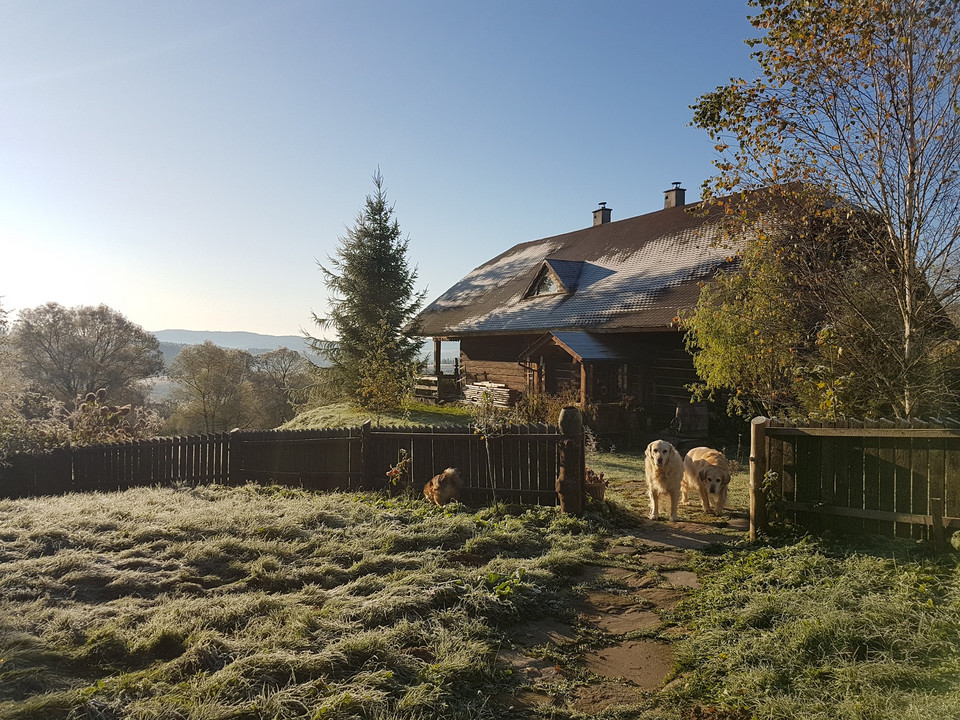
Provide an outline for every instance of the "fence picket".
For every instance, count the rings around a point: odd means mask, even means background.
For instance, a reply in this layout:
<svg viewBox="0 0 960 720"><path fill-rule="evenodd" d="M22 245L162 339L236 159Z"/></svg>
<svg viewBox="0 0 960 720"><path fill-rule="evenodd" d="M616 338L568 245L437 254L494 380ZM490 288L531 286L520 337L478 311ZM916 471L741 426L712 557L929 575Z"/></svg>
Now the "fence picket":
<svg viewBox="0 0 960 720"><path fill-rule="evenodd" d="M930 515L929 460L929 452L930 440L926 438L907 438L910 460L908 483L910 489L909 506L909 514ZM928 536L927 527L911 524L906 527L906 535L918 539L923 539ZM928 423L917 423L916 427L925 427Z"/></svg>

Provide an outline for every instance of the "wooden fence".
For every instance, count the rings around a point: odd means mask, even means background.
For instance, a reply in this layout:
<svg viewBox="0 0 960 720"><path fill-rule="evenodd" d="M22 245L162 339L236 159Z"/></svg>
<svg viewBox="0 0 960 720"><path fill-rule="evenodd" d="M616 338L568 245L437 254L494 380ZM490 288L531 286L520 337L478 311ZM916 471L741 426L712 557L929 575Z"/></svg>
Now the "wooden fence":
<svg viewBox="0 0 960 720"><path fill-rule="evenodd" d="M375 490L387 487L386 471L397 462L402 449L410 460L413 483L419 487L446 467L457 467L465 482L464 500L500 499L538 504L556 504L555 484L558 472L557 444L564 439L552 425L514 425L483 437L468 426L446 427L372 428L369 423L357 428L296 431L239 431L223 434L161 439L110 445L60 449L37 455L14 455L0 470L0 497L12 498L73 492L110 491L132 487L180 482L192 484L261 482L324 490Z"/></svg>
<svg viewBox="0 0 960 720"><path fill-rule="evenodd" d="M761 417L752 421L751 466L751 538L768 522L768 511L782 512L799 524L812 530L839 529L902 537L929 538L942 544L949 530L960 530L960 424L935 422L845 421L841 423L799 425Z"/></svg>

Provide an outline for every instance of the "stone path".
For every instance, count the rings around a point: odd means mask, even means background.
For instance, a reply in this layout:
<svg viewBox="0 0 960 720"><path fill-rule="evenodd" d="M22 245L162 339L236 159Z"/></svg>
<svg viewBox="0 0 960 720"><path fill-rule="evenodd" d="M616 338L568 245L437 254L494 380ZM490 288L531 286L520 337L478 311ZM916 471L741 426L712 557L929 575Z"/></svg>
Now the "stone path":
<svg viewBox="0 0 960 720"><path fill-rule="evenodd" d="M519 712L525 709L549 713L549 708L565 708L587 714L638 707L650 693L659 691L670 677L675 659L671 640L678 633L663 620L662 612L672 610L699 582L696 574L685 567L689 561L688 552L731 541L747 530L747 520L742 514L730 514L720 523L706 515L704 521L671 523L642 520L634 532L610 545L596 565L587 566L573 583L583 588L574 607L576 618L545 618L510 629L511 644L501 649L499 660L508 665L520 679L523 688L505 701Z"/></svg>

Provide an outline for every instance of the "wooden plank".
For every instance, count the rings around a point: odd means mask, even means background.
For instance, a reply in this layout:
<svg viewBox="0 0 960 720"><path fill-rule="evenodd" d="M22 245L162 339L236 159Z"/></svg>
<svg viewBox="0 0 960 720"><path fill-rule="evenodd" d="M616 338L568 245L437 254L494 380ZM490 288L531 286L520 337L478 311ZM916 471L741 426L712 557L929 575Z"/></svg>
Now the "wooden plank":
<svg viewBox="0 0 960 720"><path fill-rule="evenodd" d="M932 512L930 505L929 456L930 445L936 440L928 438L911 438L906 441L910 443L910 475L908 482L910 487L909 512L915 514L931 516ZM913 524L910 529L910 536L916 539L928 539L929 535L929 524L919 525Z"/></svg>
<svg viewBox="0 0 960 720"><path fill-rule="evenodd" d="M880 510L880 471L879 436L862 435L863 445L863 474L864 492L863 509L868 510ZM865 532L872 533L876 531L877 525L874 519L865 519L863 526ZM872 429L876 422L871 420L865 420L863 429Z"/></svg>
<svg viewBox="0 0 960 720"><path fill-rule="evenodd" d="M894 436L878 436L879 477L879 486L878 490L879 504L878 509L887 513L896 511L895 499L896 493L896 440ZM894 524L890 522L880 521L876 531L885 536L892 536L895 531Z"/></svg>
<svg viewBox="0 0 960 720"><path fill-rule="evenodd" d="M929 439L928 444L928 470L929 510L931 517L931 525L930 536L935 545L942 548L946 543L943 520L945 507L944 498L946 483L946 466L945 462L947 441L943 439Z"/></svg>
<svg viewBox="0 0 960 720"><path fill-rule="evenodd" d="M850 470L848 460L850 453L851 445L857 438L840 436L831 439L833 457L832 464L834 472L834 503L844 507L851 507L850 492ZM836 423L836 428L847 428L847 421L843 420Z"/></svg>
<svg viewBox="0 0 960 720"><path fill-rule="evenodd" d="M838 483L839 448L837 444L838 437L829 435L821 437L819 442L811 442L814 453L819 460L820 470L820 503L824 505L837 505ZM824 529L843 530L842 526L835 518L830 517L819 520L819 526ZM823 429L837 429L835 421L824 421L822 425Z"/></svg>
<svg viewBox="0 0 960 720"><path fill-rule="evenodd" d="M533 491L533 474L536 463L536 458L534 454L535 442L531 434L533 429L530 424L524 423L518 427L518 468L519 472L517 480L519 489L525 492Z"/></svg>
<svg viewBox="0 0 960 720"><path fill-rule="evenodd" d="M862 429L856 428L789 427L778 428L774 434L779 437L795 436L834 437L852 436L885 438L896 437L943 438L960 438L960 428L903 428L892 426L888 421L886 426L866 426Z"/></svg>
<svg viewBox="0 0 960 720"><path fill-rule="evenodd" d="M912 480L914 459L911 446L911 438L898 438L894 441L895 451L894 456L895 490L894 509L898 514L912 514ZM911 537L912 529L911 524L898 522L894 528L894 534L899 537Z"/></svg>
<svg viewBox="0 0 960 720"><path fill-rule="evenodd" d="M951 440L945 443L945 454L944 491L943 495L944 501L944 516L960 516L960 442Z"/></svg>
<svg viewBox="0 0 960 720"><path fill-rule="evenodd" d="M796 499L796 468L798 460L798 453L796 443L796 437L775 435L775 437L781 437L785 441L783 447L783 474L782 478L783 486L783 496L785 500L789 500Z"/></svg>
<svg viewBox="0 0 960 720"><path fill-rule="evenodd" d="M794 514L797 523L806 528L813 529L819 529L817 514L804 512L802 508L821 502L820 481L820 464L815 441L813 437L808 435L797 435L796 439L795 448L796 455L795 464L796 499L800 506Z"/></svg>
<svg viewBox="0 0 960 720"><path fill-rule="evenodd" d="M751 422L750 489L749 510L750 514L749 537L751 541L756 541L761 533L765 531L768 525L766 489L764 483L768 468L769 446L766 440L766 430L770 420L763 417L756 417Z"/></svg>
<svg viewBox="0 0 960 720"><path fill-rule="evenodd" d="M864 484L864 438L860 436L850 436L844 440L846 476L848 485L847 498L847 506L856 509L864 509L865 505ZM858 520L851 525L850 530L857 532L864 532L863 522ZM863 422L858 420L849 420L847 426L851 428L858 429L863 427Z"/></svg>
<svg viewBox="0 0 960 720"><path fill-rule="evenodd" d="M811 503L787 502L787 509L829 515L876 520L890 526L897 522L911 524L927 525L932 522L932 516L909 513L838 507ZM947 527L960 529L960 517L944 517L943 522Z"/></svg>

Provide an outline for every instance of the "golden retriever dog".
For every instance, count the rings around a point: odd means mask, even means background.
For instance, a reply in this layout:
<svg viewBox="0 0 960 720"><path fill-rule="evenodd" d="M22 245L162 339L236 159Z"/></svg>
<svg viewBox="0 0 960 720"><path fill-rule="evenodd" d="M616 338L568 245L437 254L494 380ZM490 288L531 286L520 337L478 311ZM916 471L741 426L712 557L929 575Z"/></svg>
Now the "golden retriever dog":
<svg viewBox="0 0 960 720"><path fill-rule="evenodd" d="M672 521L677 521L678 506L682 487L683 469L683 460L678 452L671 443L663 440L655 440L648 445L645 452L645 477L647 484L650 503L650 519L657 519L659 515L659 499L662 494L670 497L670 516Z"/></svg>
<svg viewBox="0 0 960 720"><path fill-rule="evenodd" d="M688 451L684 460L684 471L681 498L681 502L687 503L687 496L695 491L699 493L704 511L719 515L725 507L731 475L729 462L720 451L706 447L697 447ZM716 497L715 508L711 509L710 496Z"/></svg>
<svg viewBox="0 0 960 720"><path fill-rule="evenodd" d="M459 500L459 495L462 488L462 481L457 469L453 468L447 468L442 473L435 476L424 485L424 496L439 506L447 503L453 500Z"/></svg>

